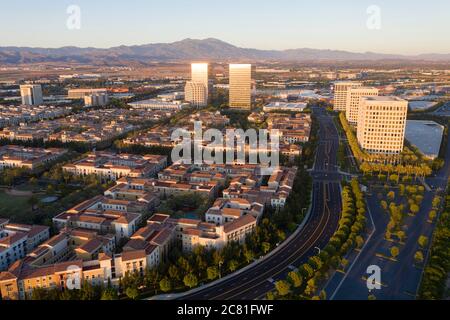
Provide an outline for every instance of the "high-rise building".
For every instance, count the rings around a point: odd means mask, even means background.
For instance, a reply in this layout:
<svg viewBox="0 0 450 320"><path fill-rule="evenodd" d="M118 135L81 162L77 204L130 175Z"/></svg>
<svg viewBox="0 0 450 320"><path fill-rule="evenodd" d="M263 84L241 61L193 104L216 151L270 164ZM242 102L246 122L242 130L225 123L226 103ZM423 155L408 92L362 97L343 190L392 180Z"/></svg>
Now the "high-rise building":
<svg viewBox="0 0 450 320"><path fill-rule="evenodd" d="M230 108L251 109L251 103L252 81L252 68L251 64L230 64L229 69L229 104Z"/></svg>
<svg viewBox="0 0 450 320"><path fill-rule="evenodd" d="M351 88L357 88L362 86L362 84L358 82L335 82L334 85L334 110L346 112L347 102L347 98L348 90Z"/></svg>
<svg viewBox="0 0 450 320"><path fill-rule="evenodd" d="M206 96L209 97L210 81L210 65L207 63L194 63L192 64L191 65L191 81L194 82L203 84L206 88Z"/></svg>
<svg viewBox="0 0 450 320"><path fill-rule="evenodd" d="M43 98L41 85L21 85L20 87L22 102L23 105L38 105L43 104Z"/></svg>
<svg viewBox="0 0 450 320"><path fill-rule="evenodd" d="M208 101L207 96L208 89L207 89L203 83L202 83L190 81L186 83L185 90L185 100L191 103L191 105L199 107L207 106Z"/></svg>
<svg viewBox="0 0 450 320"><path fill-rule="evenodd" d="M378 96L379 92L378 88L368 87L358 87L356 88L349 88L348 91L346 101L346 117L349 123L354 126L357 126L358 117L359 113L359 108L363 97L374 96Z"/></svg>
<svg viewBox="0 0 450 320"><path fill-rule="evenodd" d="M206 106L209 98L210 84L209 75L210 77L210 65L207 63L191 63L191 81L186 83L185 92L185 100L195 106Z"/></svg>
<svg viewBox="0 0 450 320"><path fill-rule="evenodd" d="M379 96L375 97L362 97L361 104L359 110L357 133L357 138L361 148L371 154L399 154L403 151L405 135L406 123L408 108L408 102L397 97L389 96Z"/></svg>

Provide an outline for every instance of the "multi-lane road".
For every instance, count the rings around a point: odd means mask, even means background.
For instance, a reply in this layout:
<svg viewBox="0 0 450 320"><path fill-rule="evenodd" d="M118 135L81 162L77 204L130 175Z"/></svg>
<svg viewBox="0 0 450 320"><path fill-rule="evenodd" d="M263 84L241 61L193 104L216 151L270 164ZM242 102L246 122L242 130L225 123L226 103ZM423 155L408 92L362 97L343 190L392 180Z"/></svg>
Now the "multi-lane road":
<svg viewBox="0 0 450 320"><path fill-rule="evenodd" d="M263 298L266 294L274 288L274 282L285 277L288 272L298 267L305 262L312 256L325 247L337 228L341 210L341 199L340 178L337 168L337 153L339 144L338 133L332 118L324 110L316 108L314 112L320 122L319 140L314 167L311 173L313 178L313 194L311 212L308 219L302 229L298 232L270 256L251 267L245 270L217 283L198 290L194 293L186 295L179 299L190 300L251 300Z"/></svg>

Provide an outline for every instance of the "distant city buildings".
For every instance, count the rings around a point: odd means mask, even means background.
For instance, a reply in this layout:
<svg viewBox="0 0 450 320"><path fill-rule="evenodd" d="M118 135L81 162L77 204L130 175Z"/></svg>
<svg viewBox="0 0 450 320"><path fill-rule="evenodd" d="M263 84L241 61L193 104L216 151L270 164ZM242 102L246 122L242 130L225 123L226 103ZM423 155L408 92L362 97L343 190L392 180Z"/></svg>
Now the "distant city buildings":
<svg viewBox="0 0 450 320"><path fill-rule="evenodd" d="M86 97L84 96L93 95L107 95L108 93L107 89L105 88L94 89L92 88L87 88L83 89L69 89L68 92L68 99L83 99Z"/></svg>
<svg viewBox="0 0 450 320"><path fill-rule="evenodd" d="M362 149L372 154L400 154L403 150L404 146L406 122L408 109L408 102L399 98L390 96L381 96L377 97L366 97L362 98L359 113L357 125L357 139Z"/></svg>
<svg viewBox="0 0 450 320"><path fill-rule="evenodd" d="M252 83L252 64L229 64L229 104L230 108L242 109L251 110Z"/></svg>
<svg viewBox="0 0 450 320"><path fill-rule="evenodd" d="M277 102L276 102L273 102L263 107L264 112L279 111L299 112L303 112L307 107L307 103L300 102L298 103Z"/></svg>
<svg viewBox="0 0 450 320"><path fill-rule="evenodd" d="M84 97L84 103L86 107L90 107L105 106L107 105L109 101L108 94L106 93L97 93L93 94L89 94L85 96Z"/></svg>
<svg viewBox="0 0 450 320"><path fill-rule="evenodd" d="M132 108L137 109L159 110L174 111L178 111L189 106L189 104L183 102L178 100L169 101L161 99L149 99L147 100L146 100L135 102L129 104Z"/></svg>
<svg viewBox="0 0 450 320"><path fill-rule="evenodd" d="M43 104L43 98L42 89L41 85L20 85L20 90L22 102L23 105L38 105Z"/></svg>

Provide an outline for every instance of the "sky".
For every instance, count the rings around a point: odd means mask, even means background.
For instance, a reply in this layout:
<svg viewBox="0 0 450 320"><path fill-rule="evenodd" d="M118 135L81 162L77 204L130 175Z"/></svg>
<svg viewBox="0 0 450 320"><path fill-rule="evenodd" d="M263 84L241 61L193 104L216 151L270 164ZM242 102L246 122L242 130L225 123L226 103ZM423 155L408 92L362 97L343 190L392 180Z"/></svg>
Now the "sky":
<svg viewBox="0 0 450 320"><path fill-rule="evenodd" d="M450 53L450 0L228 0L224 1L208 0L23 0L3 1L0 12L0 46L60 47L65 46L94 47L104 48L122 45L133 45L174 42L187 38L199 39L216 38L241 47L263 49L286 49L307 48L403 54L438 53ZM80 10L80 20L66 12L70 5L76 5ZM66 26L68 22L80 21L80 28L70 29Z"/></svg>

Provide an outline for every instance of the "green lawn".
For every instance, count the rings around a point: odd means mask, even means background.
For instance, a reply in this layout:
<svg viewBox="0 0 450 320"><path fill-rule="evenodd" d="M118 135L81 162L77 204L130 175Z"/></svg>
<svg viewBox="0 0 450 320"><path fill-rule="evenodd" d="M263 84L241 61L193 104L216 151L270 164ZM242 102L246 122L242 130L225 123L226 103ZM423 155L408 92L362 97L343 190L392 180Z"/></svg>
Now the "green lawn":
<svg viewBox="0 0 450 320"><path fill-rule="evenodd" d="M29 197L22 197L7 195L4 191L0 191L0 218L4 218L11 219L12 222L30 223L32 219L31 207L28 203Z"/></svg>

